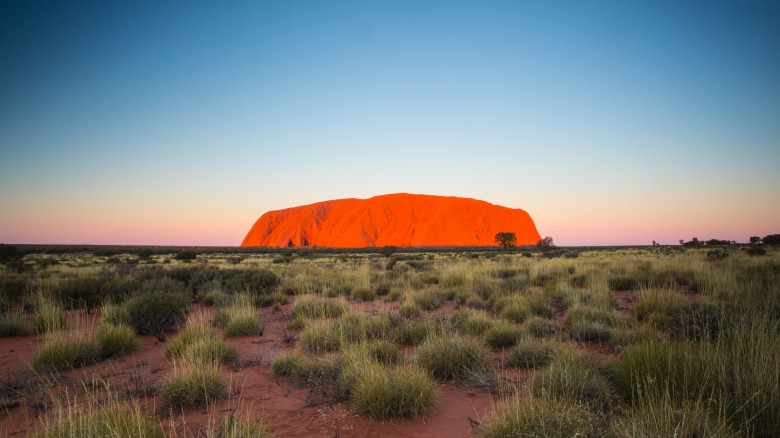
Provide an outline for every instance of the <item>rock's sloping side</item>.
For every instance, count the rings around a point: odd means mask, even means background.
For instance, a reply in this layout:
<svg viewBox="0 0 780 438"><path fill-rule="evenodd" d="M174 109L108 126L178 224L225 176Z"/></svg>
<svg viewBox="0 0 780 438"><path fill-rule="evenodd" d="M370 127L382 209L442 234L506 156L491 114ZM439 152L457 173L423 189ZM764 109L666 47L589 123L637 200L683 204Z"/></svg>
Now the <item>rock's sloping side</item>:
<svg viewBox="0 0 780 438"><path fill-rule="evenodd" d="M346 199L321 202L309 205L268 212L260 217L243 240L241 246L285 247L290 246L357 247L382 246L486 246L495 245L494 238L498 232L516 232L518 246L534 244L541 238L535 225L528 213L520 209L512 209L478 200L466 198L408 194L389 194L366 199Z"/></svg>

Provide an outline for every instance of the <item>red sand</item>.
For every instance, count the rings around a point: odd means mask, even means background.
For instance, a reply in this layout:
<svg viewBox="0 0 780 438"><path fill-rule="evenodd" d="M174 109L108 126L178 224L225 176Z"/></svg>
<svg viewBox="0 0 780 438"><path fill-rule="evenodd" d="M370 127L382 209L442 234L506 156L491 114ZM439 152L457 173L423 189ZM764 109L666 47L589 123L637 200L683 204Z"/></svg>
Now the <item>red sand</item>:
<svg viewBox="0 0 780 438"><path fill-rule="evenodd" d="M49 375L37 375L31 371L30 363L43 343L43 336L0 339L0 384L15 383L21 386L11 398L16 401L0 411L0 436L22 436L40 425L54 399L64 400L66 391L71 399L85 391L84 382L110 382L114 392L137 398L143 405L165 417L168 413L157 393L162 383L171 371L173 365L162 355L167 342L159 342L151 336L139 336L139 347L133 355L115 359L71 371ZM207 426L210 411L218 418L229 415L238 405L252 418L266 424L278 437L300 437L325 436L326 423L319 410L334 405L333 390L326 387L312 389L299 380L272 376L269 363L278 352L291 349L281 341L279 333L288 323L286 304L278 314L262 308L262 318L266 325L263 336L226 338L227 342L237 347L241 359L236 366L222 366L224 380L231 382L233 396L202 410L188 409L177 415L177 424L184 420L193 434ZM479 421L500 398L477 387L445 382L439 384L439 402L435 414L413 420L377 422L350 413L346 421L349 429L342 432L342 437L384 436L405 437L426 437L437 436L451 438L472 436L472 420ZM356 304L354 308L387 308L398 304L378 302ZM452 302L432 313L452 312ZM194 312L210 313L212 309L201 307ZM349 413L349 404L343 403L338 405ZM501 352L495 355L500 362Z"/></svg>
<svg viewBox="0 0 780 438"><path fill-rule="evenodd" d="M261 246L278 247L297 246L354 247L387 246L495 246L494 236L500 232L515 232L518 245L533 245L541 238L531 217L523 210L504 207L473 199L465 198L407 194L391 194L365 199L346 199L321 202L309 205L268 212L262 215L247 234L241 246Z"/></svg>

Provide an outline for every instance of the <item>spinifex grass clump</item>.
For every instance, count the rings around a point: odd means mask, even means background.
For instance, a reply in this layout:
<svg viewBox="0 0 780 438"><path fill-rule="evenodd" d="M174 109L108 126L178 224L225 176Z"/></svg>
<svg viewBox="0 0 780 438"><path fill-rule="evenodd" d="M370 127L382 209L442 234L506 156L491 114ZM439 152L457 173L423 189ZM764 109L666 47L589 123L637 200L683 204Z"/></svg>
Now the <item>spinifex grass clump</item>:
<svg viewBox="0 0 780 438"><path fill-rule="evenodd" d="M40 299L35 316L33 321L33 325L36 333L40 333L53 332L66 329L68 325L66 316L64 310L57 304L47 299Z"/></svg>
<svg viewBox="0 0 780 438"><path fill-rule="evenodd" d="M343 393L347 394L354 409L358 412L376 420L416 417L426 415L435 408L437 401L437 393L436 384L427 372L414 365L395 366L382 364L373 359L364 344L350 348L345 354L343 359L344 363L339 380L339 385Z"/></svg>
<svg viewBox="0 0 780 438"><path fill-rule="evenodd" d="M162 397L165 403L172 406L181 407L187 406L200 408L217 400L223 398L227 395L227 389L219 374L219 367L214 364L202 364L180 363L174 369L171 375L164 384L162 390Z"/></svg>
<svg viewBox="0 0 780 438"><path fill-rule="evenodd" d="M32 366L37 371L56 371L67 370L97 362L99 355L99 349L94 340L88 335L81 333L73 333L55 332L47 335L47 339L37 356L33 359Z"/></svg>
<svg viewBox="0 0 780 438"><path fill-rule="evenodd" d="M402 350L398 345L388 341L382 340L377 340L371 342L366 345L369 357L383 365L397 365L402 363L404 359Z"/></svg>
<svg viewBox="0 0 780 438"><path fill-rule="evenodd" d="M275 357L271 364L271 369L273 374L279 376L296 376L304 365L307 359L304 355L298 352L292 352L288 353L282 353Z"/></svg>
<svg viewBox="0 0 780 438"><path fill-rule="evenodd" d="M599 307L584 305L578 305L569 311L566 318L567 325L569 326L569 332L573 339L580 341L599 342L607 342L611 339L614 327L626 324L616 312Z"/></svg>
<svg viewBox="0 0 780 438"><path fill-rule="evenodd" d="M557 344L553 342L535 339L520 339L517 344L510 352L506 360L506 366L516 368L534 368L548 365L553 359L557 348Z"/></svg>
<svg viewBox="0 0 780 438"><path fill-rule="evenodd" d="M348 305L342 301L333 301L315 298L301 298L294 303L290 311L290 318L293 320L301 320L327 318L338 318L349 311Z"/></svg>
<svg viewBox="0 0 780 438"><path fill-rule="evenodd" d="M226 336L241 336L258 335L262 334L262 330L260 326L260 317L254 305L253 300L246 296L237 296L230 303L220 307L215 316L215 324L219 327L224 327Z"/></svg>
<svg viewBox="0 0 780 438"><path fill-rule="evenodd" d="M432 337L440 336L446 332L446 321L435 318L427 318L425 319L416 319L404 321L397 332L397 341L403 345L418 345L423 342Z"/></svg>
<svg viewBox="0 0 780 438"><path fill-rule="evenodd" d="M494 306L500 317L509 321L516 323L523 322L531 316L531 308L527 301L522 296L516 295L510 295L497 300Z"/></svg>
<svg viewBox="0 0 780 438"><path fill-rule="evenodd" d="M344 342L358 342L366 340L381 339L393 339L396 335L396 329L389 315L385 313L382 314L370 315L355 313L350 313L342 316L337 323L337 328L340 334L341 338Z"/></svg>
<svg viewBox="0 0 780 438"><path fill-rule="evenodd" d="M543 338L555 336L557 334L559 327L554 323L546 319L534 316L525 322L524 327L532 336Z"/></svg>
<svg viewBox="0 0 780 438"><path fill-rule="evenodd" d="M492 327L495 322L485 311L481 310L467 309L463 309L453 313L450 319L451 324L458 329L464 334L474 336L479 336Z"/></svg>
<svg viewBox="0 0 780 438"><path fill-rule="evenodd" d="M4 337L25 336L29 335L32 331L25 312L22 308L11 308L0 313L0 338Z"/></svg>
<svg viewBox="0 0 780 438"><path fill-rule="evenodd" d="M456 335L434 336L425 341L420 347L417 353L416 363L429 372L437 379L467 379L475 376L489 373L491 369L491 360L489 351L478 339Z"/></svg>
<svg viewBox="0 0 780 438"><path fill-rule="evenodd" d="M223 418L214 426L210 428L207 437L212 438L273 438L273 434L264 426L256 422L242 416L236 416L232 415Z"/></svg>
<svg viewBox="0 0 780 438"><path fill-rule="evenodd" d="M164 438L165 434L159 420L148 414L136 403L128 403L113 399L101 404L91 399L88 403L72 403L66 406L57 405L54 411L54 415L43 422L42 429L29 435L35 438L123 438L127 437L148 438Z"/></svg>
<svg viewBox="0 0 780 438"><path fill-rule="evenodd" d="M642 395L642 400L627 416L616 421L613 427L614 436L625 437L669 437L692 438L704 437L721 438L736 438L746 435L731 428L723 411L717 412L717 405L705 400L697 401L673 400L668 394L650 393Z"/></svg>
<svg viewBox="0 0 780 438"><path fill-rule="evenodd" d="M501 321L496 323L484 333L485 342L492 348L501 348L510 347L516 344L518 339L522 334L522 330L515 325L504 321Z"/></svg>
<svg viewBox="0 0 780 438"><path fill-rule="evenodd" d="M477 436L485 438L526 437L567 438L573 437L592 438L609 436L604 420L592 411L585 405L572 400L545 396L537 396L526 399L514 398L493 412L477 431Z"/></svg>
<svg viewBox="0 0 780 438"><path fill-rule="evenodd" d="M169 343L164 352L166 358L184 358L193 363L225 363L234 362L238 356L235 347L224 342L216 331L205 321L196 321L192 320L183 328L175 339Z"/></svg>
<svg viewBox="0 0 780 438"><path fill-rule="evenodd" d="M309 352L317 354L338 350L342 344L342 339L341 332L338 325L334 321L325 319L319 320L311 320L307 322L305 327L300 336L300 347Z"/></svg>
<svg viewBox="0 0 780 438"><path fill-rule="evenodd" d="M108 358L126 355L136 350L137 346L137 341L135 331L130 327L126 325L117 325L105 323L98 327L95 334L95 338L100 348L100 358Z"/></svg>
<svg viewBox="0 0 780 438"><path fill-rule="evenodd" d="M373 301L378 297L375 291L369 288L365 287L360 287L355 289L351 293L350 298L354 301L361 301L366 302Z"/></svg>
<svg viewBox="0 0 780 438"><path fill-rule="evenodd" d="M531 392L536 395L541 395L570 400L577 403L583 403L600 408L606 406L615 400L615 395L610 384L603 371L581 358L561 355L554 360L548 368L534 375L531 385Z"/></svg>

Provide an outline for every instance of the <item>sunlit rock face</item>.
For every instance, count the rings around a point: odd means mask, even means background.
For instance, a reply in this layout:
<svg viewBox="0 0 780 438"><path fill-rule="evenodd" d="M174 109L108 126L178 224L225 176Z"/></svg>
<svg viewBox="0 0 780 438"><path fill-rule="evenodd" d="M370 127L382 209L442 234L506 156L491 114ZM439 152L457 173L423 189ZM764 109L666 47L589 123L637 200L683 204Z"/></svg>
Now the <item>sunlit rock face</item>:
<svg viewBox="0 0 780 438"><path fill-rule="evenodd" d="M319 202L314 204L267 212L261 216L247 234L241 246L294 247L311 246L351 248L377 246L482 246L495 245L494 236L500 232L515 232L518 245L533 245L539 240L540 236L532 219L525 210L508 208L469 198L408 194L391 194L364 199L344 199Z"/></svg>

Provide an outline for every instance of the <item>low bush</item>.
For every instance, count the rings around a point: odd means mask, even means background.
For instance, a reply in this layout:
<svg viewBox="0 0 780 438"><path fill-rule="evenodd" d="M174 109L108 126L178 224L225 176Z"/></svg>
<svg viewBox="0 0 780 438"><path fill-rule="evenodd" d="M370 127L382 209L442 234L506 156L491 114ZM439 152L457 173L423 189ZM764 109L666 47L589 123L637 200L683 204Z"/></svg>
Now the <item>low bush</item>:
<svg viewBox="0 0 780 438"><path fill-rule="evenodd" d="M590 342L608 342L611 340L613 333L613 328L603 323L592 321L576 321L569 327L569 331L571 338L577 341Z"/></svg>
<svg viewBox="0 0 780 438"><path fill-rule="evenodd" d="M343 301L333 301L315 298L303 298L296 301L293 305L290 311L290 316L291 320L302 319L337 318L348 312L349 308Z"/></svg>
<svg viewBox="0 0 780 438"><path fill-rule="evenodd" d="M431 337L439 336L445 332L445 328L442 321L434 318L410 320L401 325L398 331L398 342L403 345L418 345Z"/></svg>
<svg viewBox="0 0 780 438"><path fill-rule="evenodd" d="M489 372L491 368L491 356L489 350L476 338L454 335L432 337L425 341L419 348L417 352L416 363L437 379L464 379Z"/></svg>
<svg viewBox="0 0 780 438"><path fill-rule="evenodd" d="M256 270L243 270L239 271L223 282L224 287L228 292L241 293L247 293L253 296L269 295L279 285L281 281L277 275L271 271L264 269L258 269Z"/></svg>
<svg viewBox="0 0 780 438"><path fill-rule="evenodd" d="M36 333L40 333L53 332L66 329L68 325L66 314L60 306L47 300L43 300L39 303L33 322L33 326Z"/></svg>
<svg viewBox="0 0 780 438"><path fill-rule="evenodd" d="M30 325L27 319L26 313L23 309L17 308L9 309L1 313L0 314L0 338L20 336L26 336L32 333Z"/></svg>
<svg viewBox="0 0 780 438"><path fill-rule="evenodd" d="M300 336L300 346L308 352L316 354L333 351L337 350L341 348L341 334L337 325L332 320L313 320L307 322Z"/></svg>
<svg viewBox="0 0 780 438"><path fill-rule="evenodd" d="M375 420L380 420L398 418L411 418L425 415L433 411L437 402L437 389L436 384L426 372L413 365L391 367L377 363L367 362L355 380L354 385L350 392L350 400L353 407L356 411Z"/></svg>
<svg viewBox="0 0 780 438"><path fill-rule="evenodd" d="M398 345L388 341L382 340L378 340L367 344L367 348L369 357L381 364L386 365L397 365L402 363L404 358L403 353Z"/></svg>
<svg viewBox="0 0 780 438"><path fill-rule="evenodd" d="M262 329L260 326L260 317L250 298L243 298L239 296L229 303L219 308L215 315L215 325L225 329L225 334L230 337L239 336L262 335Z"/></svg>
<svg viewBox="0 0 780 438"><path fill-rule="evenodd" d="M217 332L213 329L204 321L190 321L180 332L177 337L169 343L164 352L165 357L170 359L179 358L184 358L193 363L200 363L204 364L217 363L225 363L234 362L237 357L236 349L222 340Z"/></svg>
<svg viewBox="0 0 780 438"><path fill-rule="evenodd" d="M362 288L357 288L352 291L350 298L354 301L361 301L366 302L373 301L377 298L377 294L372 290L368 288L360 287Z"/></svg>
<svg viewBox="0 0 780 438"><path fill-rule="evenodd" d="M527 301L522 297L518 295L512 295L499 299L494 306L500 317L509 321L516 323L520 323L531 317L531 309Z"/></svg>
<svg viewBox="0 0 780 438"><path fill-rule="evenodd" d="M559 438L580 437L584 438L608 436L605 422L585 405L565 399L537 396L527 400L516 397L496 410L477 430L476 436L487 438L522 437L540 437Z"/></svg>
<svg viewBox="0 0 780 438"><path fill-rule="evenodd" d="M526 321L524 326L530 334L536 337L551 337L556 335L559 329L556 324L547 319L537 317L533 317Z"/></svg>
<svg viewBox="0 0 780 438"><path fill-rule="evenodd" d="M96 402L88 402L86 406L82 404L66 406L57 405L53 418L45 421L42 429L28 436L38 438L64 438L68 437L91 438L102 438L106 437L117 438L133 437L142 438L164 438L165 434L160 421L153 416L145 412L141 406L135 403L127 403L115 400L111 400L102 406L97 406Z"/></svg>
<svg viewBox="0 0 780 438"><path fill-rule="evenodd" d="M601 371L591 364L580 358L559 357L552 362L548 368L534 375L531 385L531 392L538 396L549 396L555 398L567 400L577 403L585 403L595 407L602 408L615 401L615 395L607 378Z"/></svg>
<svg viewBox="0 0 780 438"><path fill-rule="evenodd" d="M232 415L222 418L217 425L212 427L208 433L207 438L273 438L273 434L264 426L256 422L253 422L246 418Z"/></svg>
<svg viewBox="0 0 780 438"><path fill-rule="evenodd" d="M495 324L484 333L484 339L489 346L493 348L503 348L515 345L522 332L518 327L513 324L501 321Z"/></svg>
<svg viewBox="0 0 780 438"><path fill-rule="evenodd" d="M130 327L126 325L117 325L104 323L99 326L95 334L95 338L100 348L100 358L108 358L126 355L136 350L137 346L137 341L135 331Z"/></svg>
<svg viewBox="0 0 780 438"><path fill-rule="evenodd" d="M273 374L279 376L294 376L298 374L303 367L306 360L306 357L297 352L291 352L289 353L283 353L275 357L271 364L271 369Z"/></svg>
<svg viewBox="0 0 780 438"><path fill-rule="evenodd" d="M54 294L60 302L64 303L66 307L72 309L85 307L89 310L99 307L106 296L107 287L105 279L97 276L88 276L84 277L71 278L62 280L54 290Z"/></svg>
<svg viewBox="0 0 780 438"><path fill-rule="evenodd" d="M510 352L506 360L506 366L514 368L535 368L548 365L553 359L556 351L555 344L549 342L532 339L520 339Z"/></svg>
<svg viewBox="0 0 780 438"><path fill-rule="evenodd" d="M190 407L201 408L222 398L227 395L227 389L219 374L218 366L214 365L192 364L181 364L176 366L162 388L161 394L164 402L170 406L179 407Z"/></svg>
<svg viewBox="0 0 780 438"><path fill-rule="evenodd" d="M165 338L165 333L183 324L189 312L191 301L189 295L184 293L159 291L161 292L147 292L134 296L126 303L131 325L138 333L153 335L162 342Z"/></svg>
<svg viewBox="0 0 780 438"><path fill-rule="evenodd" d="M72 369L93 363L97 361L99 356L99 351L98 347L92 339L85 336L55 333L50 336L32 362L32 365L35 370L44 372L51 371L60 371Z"/></svg>

